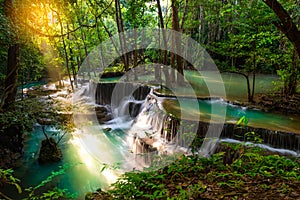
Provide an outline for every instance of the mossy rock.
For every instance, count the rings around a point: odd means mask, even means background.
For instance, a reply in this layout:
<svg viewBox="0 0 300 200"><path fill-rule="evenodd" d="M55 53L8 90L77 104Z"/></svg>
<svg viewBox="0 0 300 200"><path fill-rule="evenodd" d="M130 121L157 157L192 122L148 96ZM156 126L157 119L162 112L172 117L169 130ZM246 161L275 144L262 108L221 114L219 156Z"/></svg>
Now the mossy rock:
<svg viewBox="0 0 300 200"><path fill-rule="evenodd" d="M58 146L58 145L54 139L55 138L49 138L49 140L47 139L43 140L42 143L38 160L40 164L46 164L56 162L58 162L62 160L62 155L61 151Z"/></svg>

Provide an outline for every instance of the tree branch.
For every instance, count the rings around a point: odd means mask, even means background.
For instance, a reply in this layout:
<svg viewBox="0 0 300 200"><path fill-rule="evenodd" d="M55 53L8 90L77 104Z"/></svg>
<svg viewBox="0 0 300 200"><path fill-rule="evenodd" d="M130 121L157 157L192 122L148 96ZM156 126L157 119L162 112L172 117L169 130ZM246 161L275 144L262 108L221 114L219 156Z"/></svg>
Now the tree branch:
<svg viewBox="0 0 300 200"><path fill-rule="evenodd" d="M75 32L81 28L83 27L86 28L94 28L96 27L96 23L92 24L94 25L82 24L78 24L80 25L72 30L69 30L68 32L61 34L47 34L42 32L44 31L35 28L30 25L19 18L19 20L24 26L28 28L34 33L38 34L39 36L53 38L58 37L62 37L67 36L67 35ZM114 0L112 0L106 8L105 7L103 11L96 16L94 17L97 19L101 17L108 8L112 5L113 1Z"/></svg>
<svg viewBox="0 0 300 200"><path fill-rule="evenodd" d="M293 20L286 10L283 7L277 0L263 0L263 2L269 6L277 16L279 18L280 22L275 22L274 24L279 30L283 32L286 36L292 43L297 53L300 58L300 32L297 27Z"/></svg>

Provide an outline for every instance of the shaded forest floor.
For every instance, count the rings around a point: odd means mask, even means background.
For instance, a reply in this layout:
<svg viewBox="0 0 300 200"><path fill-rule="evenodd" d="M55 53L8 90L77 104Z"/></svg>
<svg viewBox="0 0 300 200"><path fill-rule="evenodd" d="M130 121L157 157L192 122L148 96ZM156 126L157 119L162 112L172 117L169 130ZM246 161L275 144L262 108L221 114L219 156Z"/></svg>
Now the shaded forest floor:
<svg viewBox="0 0 300 200"><path fill-rule="evenodd" d="M126 173L117 183L113 185L113 189L107 193L99 191L95 193L91 193L86 196L86 199L196 199L273 199L277 200L288 199L300 199L300 162L299 158L290 158L274 154L258 148L246 148L242 145L222 144L217 153L209 158L200 158L196 156L184 156L165 168L155 171L137 173L133 172Z"/></svg>

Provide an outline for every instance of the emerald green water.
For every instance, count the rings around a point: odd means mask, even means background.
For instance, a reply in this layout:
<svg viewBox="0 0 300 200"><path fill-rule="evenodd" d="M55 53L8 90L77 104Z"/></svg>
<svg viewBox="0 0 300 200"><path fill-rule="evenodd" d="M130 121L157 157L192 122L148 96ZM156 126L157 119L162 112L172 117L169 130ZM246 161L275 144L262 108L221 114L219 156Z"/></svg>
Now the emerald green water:
<svg viewBox="0 0 300 200"><path fill-rule="evenodd" d="M35 82L27 83L22 86L23 85L18 86L18 90L21 90L23 87L23 89L28 88L40 86L46 84L46 81L37 81L39 82Z"/></svg>
<svg viewBox="0 0 300 200"><path fill-rule="evenodd" d="M116 147L111 145L118 145L119 143L115 141L115 143L110 140L103 132L99 132L98 138L91 135L90 137L78 137L77 133L73 133L72 135L66 135L59 145L63 155L62 161L57 163L41 165L37 162L41 142L45 137L40 126L36 126L30 135L27 136L24 146L24 154L21 167L15 171L15 176L21 180L20 185L24 188L35 187L48 177L53 171L57 171L64 166L67 166L64 173L55 177L51 182L47 184L35 193L44 192L51 188L58 187L62 189L66 189L71 193L77 194L77 199L84 199L84 197L87 192L94 191L100 188L104 189L114 182L119 175L116 171L112 171L107 169L100 173L100 171L105 161L114 160L113 156L107 157L103 153L103 163L94 157L92 155L83 144L82 140L86 139L94 142L100 147L101 151L98 148L98 152L111 151ZM14 199L21 199L26 197L26 191L19 195L13 187L7 194ZM89 127L96 130L100 127ZM50 127L47 127L47 132L51 131Z"/></svg>
<svg viewBox="0 0 300 200"><path fill-rule="evenodd" d="M203 71L199 72L195 71L189 71L185 70L185 79L191 84L192 88L186 87L177 87L171 89L184 96L190 96L194 93L199 97L209 97L207 96L220 97L232 101L247 101L247 85L246 80L243 76L231 73L221 73L222 81L217 78L219 72L211 71ZM255 94L262 93L266 93L274 90L273 82L279 80L279 77L276 75L256 74L255 89ZM223 84L225 88L225 97L221 89ZM252 77L250 77L250 83L252 87ZM210 85L210 88L208 89L207 85Z"/></svg>
<svg viewBox="0 0 300 200"><path fill-rule="evenodd" d="M223 110L226 110L225 122L230 123L236 123L241 117L245 116L248 120L248 125L259 128L263 128L273 130L277 130L291 132L300 133L300 116L294 116L282 115L274 113L265 112L235 105L229 104L222 100L198 100L199 107L199 111L195 110L194 106L194 101L186 98L179 98L179 102L174 99L169 99L165 98L163 104L166 110L178 116L185 116L186 119L192 120L196 120L200 111L200 121L210 122L213 114L214 115L215 123L217 123L221 121L223 117ZM212 105L214 107L214 111L212 114Z"/></svg>
<svg viewBox="0 0 300 200"><path fill-rule="evenodd" d="M219 97L232 101L247 101L247 86L246 79L242 76L237 74L229 73L221 73L222 82L218 80L219 71L196 71L184 70L184 77L189 83L192 87L178 86L171 88L176 94L180 94L183 96L190 96L194 94L200 97L206 97L210 96ZM279 81L279 77L277 75L263 74L257 74L255 84L255 94L264 93L274 91L274 86L273 82ZM147 83L151 80L154 80L154 76L150 74L146 74L141 76L140 75L138 81L133 80L133 77L130 77L130 82L134 82ZM117 82L121 78L105 78L101 81L110 82ZM224 96L223 92L220 87L224 84L225 90L226 95ZM210 95L207 85L211 86L210 90L214 93ZM250 76L250 83L252 87L252 76ZM168 91L164 91L164 93L168 94ZM122 77L121 80L125 78ZM165 85L165 82L162 83Z"/></svg>
<svg viewBox="0 0 300 200"><path fill-rule="evenodd" d="M219 97L231 101L236 101L247 102L247 88L246 79L241 75L230 73L221 73L222 81L216 81L219 72L211 71L195 71L185 70L185 79L193 86L191 87L182 86L184 87L177 86L172 88L172 94L176 93L182 96L192 96L195 94L199 97ZM279 130L300 133L300 117L291 115L291 116L250 109L243 107L231 105L218 100L210 102L210 101L199 100L200 117L202 121L209 121L212 115L222 117L220 113L222 110L226 109L226 122L235 123L243 116L246 116L249 121L249 125L255 127L264 128L272 130ZM180 109L187 112L181 116L186 116L193 120L198 113L193 107L191 102L190 104L188 99L181 100L182 105L179 107L178 103L170 99L166 99L164 104L168 112L172 112L179 115ZM264 93L275 91L273 83L281 79L277 75L261 74L257 74L255 84L255 94ZM142 82L148 80L152 80L155 78L149 75L140 77L138 82ZM211 113L211 106L213 102L216 113ZM221 89L223 84L225 88L225 97ZM210 95L207 85L211 85L210 91L214 92ZM161 92L163 94L169 94L169 90ZM252 84L252 78L250 75L250 84Z"/></svg>
<svg viewBox="0 0 300 200"><path fill-rule="evenodd" d="M37 161L40 145L44 137L40 126L37 126L26 139L24 159L22 166L16 172L16 176L22 180L21 185L25 188L38 185L43 180L47 178L52 172L60 169L58 166L69 165L64 174L56 177L47 187L54 187L67 188L70 193L78 192L78 199L83 199L86 192L90 191L94 191L99 188L105 188L119 176L119 172L107 169L100 173L103 163L114 163L124 159L124 155L128 154L128 147L122 131L114 130L108 133L101 131L101 127L97 126L89 126L89 130L83 130L83 135L79 136L77 131L71 135L66 136L61 143L60 147L63 153L63 159L61 162L48 165L39 165ZM230 123L236 123L243 116L247 117L250 126L291 132L300 133L300 117L282 115L255 110L229 104L222 100L200 100L197 102L199 106L199 110L195 109L193 100L186 98L181 98L180 104L174 99L163 98L164 109L180 117L180 112L185 112L181 115L192 120L210 121L213 115L216 122L223 117L221 113L226 110L225 122ZM246 83L244 77L234 74L222 74L223 82L219 82L215 81L215 72L202 72L201 75L193 71L185 71L186 78L193 86L193 91L184 88L176 87L175 89L179 94L189 96L194 92L199 96L210 96L205 82L212 82L214 94L217 96L218 92L223 99L243 101L247 99ZM257 75L256 93L261 93L272 90L273 86L272 81L278 80L278 76L268 75ZM22 199L24 195L18 195L14 189L12 195L13 199ZM225 98L219 89L222 84L224 84L226 92ZM119 79L112 78L104 81L115 82ZM92 148L87 148L84 144L90 144ZM150 80L150 77L140 77L146 80ZM91 155L97 155L97 159ZM200 112L200 120L198 118ZM93 152L86 151L88 149ZM212 107L214 108L212 114ZM95 134L90 133L95 132Z"/></svg>

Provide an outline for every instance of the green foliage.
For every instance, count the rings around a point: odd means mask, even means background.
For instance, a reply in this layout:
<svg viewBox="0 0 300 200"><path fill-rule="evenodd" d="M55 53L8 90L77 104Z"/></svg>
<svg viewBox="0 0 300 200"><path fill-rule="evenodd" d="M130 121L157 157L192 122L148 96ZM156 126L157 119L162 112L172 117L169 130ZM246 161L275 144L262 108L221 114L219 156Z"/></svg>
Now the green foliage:
<svg viewBox="0 0 300 200"><path fill-rule="evenodd" d="M41 200L46 199L44 200L53 199L72 199L76 198L77 194L72 194L68 193L66 189L62 189L55 187L54 189L50 190L47 191L40 195L33 195L24 199L35 200Z"/></svg>
<svg viewBox="0 0 300 200"><path fill-rule="evenodd" d="M13 39L14 34L12 30L11 24L10 24L9 20L4 14L2 8L0 11L0 41L1 47L6 47L13 42L12 37Z"/></svg>
<svg viewBox="0 0 300 200"><path fill-rule="evenodd" d="M100 168L100 172L101 174L104 170L108 169L115 170L120 169L121 163L119 162L117 162L110 165L105 163L101 164L103 165L101 169Z"/></svg>
<svg viewBox="0 0 300 200"><path fill-rule="evenodd" d="M25 131L29 131L31 130L33 125L36 121L36 117L43 115L43 113L41 113L42 107L43 109L44 104L34 99L27 99L23 101L16 102L16 110L12 111L1 113L0 118L0 123L1 125L0 130L0 134L4 133L5 129L15 126L20 128Z"/></svg>
<svg viewBox="0 0 300 200"><path fill-rule="evenodd" d="M59 114L59 112L68 110L69 108L66 107L57 102L50 101L46 102L42 101L39 101L35 98L27 98L23 100L16 102L15 110L1 113L0 118L0 134L4 133L7 128L15 126L20 127L22 131L31 131L33 124L37 122L37 120L42 119L48 119L52 120L56 122L55 124L56 128L62 129L64 131L69 131L73 130L73 125L68 121L63 120Z"/></svg>
<svg viewBox="0 0 300 200"><path fill-rule="evenodd" d="M156 14L155 11L156 11L154 6L147 7L146 2L148 1L146 0L130 0L128 1L124 1L124 7L126 8L126 12L124 12L124 23L126 28L130 29L134 28L147 27L151 27L155 24L155 20L154 15Z"/></svg>
<svg viewBox="0 0 300 200"><path fill-rule="evenodd" d="M33 187L31 187L24 189L25 194L26 192L26 198L25 196L24 200L37 200L46 199L44 200L51 199L73 199L77 197L77 194L73 193L69 193L66 189L61 189L57 187L55 187L44 192L41 193L37 190L47 187L47 184L51 183L55 177L59 176L64 174L66 170L70 168L70 165L63 165L65 166L60 166L58 171L53 171L50 176L47 177L47 178L37 185ZM0 169L0 187L4 187L8 185L14 185L20 194L21 192L22 194L22 189L19 184L20 180L14 177L13 172L13 170L9 169L6 170ZM10 199L9 197L4 194L0 192L0 197L2 196L6 198L6 199Z"/></svg>
<svg viewBox="0 0 300 200"><path fill-rule="evenodd" d="M37 190L44 187L49 183L56 177L65 173L65 169L66 170L70 168L70 165L63 165L65 166L60 166L58 171L53 171L50 176L49 176L44 180L40 183L34 187L30 187L25 189L26 192L28 192L28 197L27 197L23 200L28 200L53 199L61 199L63 198L68 199L72 199L76 197L78 195L76 194L72 194L68 193L66 189L61 189L56 187L47 191L42 193L43 194L37 194Z"/></svg>
<svg viewBox="0 0 300 200"><path fill-rule="evenodd" d="M263 151L258 151L253 148L245 148L237 144L237 148L241 153L240 157L234 161L231 165L223 165L224 151L213 155L209 158L203 158L192 156L183 156L165 168L156 171L144 172L127 172L113 185L113 189L108 192L116 199L199 199L204 198L211 193L206 190L212 190L231 191L245 193L244 187L251 187L252 182L263 190L273 187L272 184L268 185L264 182L265 179L280 180L284 182L287 181L291 184L296 185L300 183L300 163L295 160L287 158L283 156L275 155L264 155ZM289 193L293 190L286 184L279 188L275 187L275 191L285 195ZM223 195L226 193L222 193L218 195Z"/></svg>
<svg viewBox="0 0 300 200"><path fill-rule="evenodd" d="M44 76L45 76L46 68L44 58L42 54L38 48L37 49L36 44L29 42L25 43L21 48L20 56L19 77L19 82L24 82L29 83L27 82L37 81Z"/></svg>
<svg viewBox="0 0 300 200"><path fill-rule="evenodd" d="M247 120L246 116L243 116L238 120L237 125L241 125L246 126L248 125L248 118Z"/></svg>
<svg viewBox="0 0 300 200"><path fill-rule="evenodd" d="M105 68L105 71L103 72L123 72L124 70L124 65L122 64L118 64L120 65L116 65L111 67Z"/></svg>
<svg viewBox="0 0 300 200"><path fill-rule="evenodd" d="M245 133L244 137L246 142L252 142L258 144L263 143L263 140L260 135L252 131L253 132L249 132Z"/></svg>
<svg viewBox="0 0 300 200"><path fill-rule="evenodd" d="M18 191L18 193L22 193L22 190L19 184L20 180L14 177L13 174L14 171L11 169L7 169L5 170L0 168L0 187L2 187L8 184L9 185L11 185L15 186Z"/></svg>

